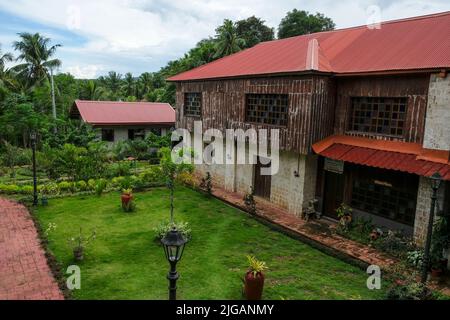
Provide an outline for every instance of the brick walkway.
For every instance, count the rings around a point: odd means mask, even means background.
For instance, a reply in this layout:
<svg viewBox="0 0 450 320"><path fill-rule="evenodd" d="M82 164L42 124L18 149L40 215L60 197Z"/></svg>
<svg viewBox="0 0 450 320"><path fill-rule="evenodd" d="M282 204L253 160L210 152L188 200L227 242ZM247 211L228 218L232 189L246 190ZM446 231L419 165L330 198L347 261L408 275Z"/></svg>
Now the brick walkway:
<svg viewBox="0 0 450 320"><path fill-rule="evenodd" d="M21 300L64 299L47 263L44 251L41 247L39 238L33 222L28 211L25 207L14 202L0 198L0 300Z"/></svg>

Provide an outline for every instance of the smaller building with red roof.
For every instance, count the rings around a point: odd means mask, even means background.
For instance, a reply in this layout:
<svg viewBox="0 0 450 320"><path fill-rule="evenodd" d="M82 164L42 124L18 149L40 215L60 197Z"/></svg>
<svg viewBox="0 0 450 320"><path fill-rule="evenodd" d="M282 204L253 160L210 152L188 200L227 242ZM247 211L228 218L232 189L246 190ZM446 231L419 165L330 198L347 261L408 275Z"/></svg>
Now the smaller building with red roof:
<svg viewBox="0 0 450 320"><path fill-rule="evenodd" d="M73 105L71 111L71 117L82 121L98 129L98 133L101 140L109 142L115 142L127 140L133 140L137 138L144 138L148 133L152 132L158 135L163 135L168 134L175 125L175 110L167 103L145 102L130 102L96 101L76 100Z"/></svg>

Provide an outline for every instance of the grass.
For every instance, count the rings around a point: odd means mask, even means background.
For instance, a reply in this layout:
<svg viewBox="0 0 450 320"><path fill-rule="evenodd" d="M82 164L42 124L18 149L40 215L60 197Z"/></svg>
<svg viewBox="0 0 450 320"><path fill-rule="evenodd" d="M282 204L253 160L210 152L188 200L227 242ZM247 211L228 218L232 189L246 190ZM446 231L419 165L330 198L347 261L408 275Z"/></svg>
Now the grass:
<svg viewBox="0 0 450 320"><path fill-rule="evenodd" d="M266 261L268 267L263 299L379 299L385 296L384 290L368 290L366 286L366 273L333 257L324 254L311 247L268 228L241 212L217 200L180 186L175 193L175 220L189 222L193 237L186 247L184 256L178 267L181 276L178 282L178 299L242 299L242 278L246 270L246 255L253 254L259 259ZM154 239L155 233L152 229L162 221L169 218L169 195L166 189L160 188L137 194L137 211L128 215L121 211L119 193L111 193L98 197L93 196L64 198L51 200L49 206L36 209L35 213L44 230L50 222L57 224L56 229L50 232L48 246L65 270L73 262L72 251L67 238L77 235L80 225L86 234L96 228L97 238L85 249L85 260L79 264L81 271L81 289L72 292L75 299L166 299L168 282L165 278L168 268L162 248Z"/></svg>

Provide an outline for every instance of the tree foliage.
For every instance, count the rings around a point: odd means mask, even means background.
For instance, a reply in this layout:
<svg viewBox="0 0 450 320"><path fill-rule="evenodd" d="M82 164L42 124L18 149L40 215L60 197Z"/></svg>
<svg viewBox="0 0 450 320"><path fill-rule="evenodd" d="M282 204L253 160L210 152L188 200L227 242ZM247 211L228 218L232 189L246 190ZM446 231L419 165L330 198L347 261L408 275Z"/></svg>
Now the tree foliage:
<svg viewBox="0 0 450 320"><path fill-rule="evenodd" d="M236 22L236 32L238 37L242 39L245 43L244 48L248 48L252 47L261 42L274 40L274 29L265 25L265 21L261 19L254 16L250 17Z"/></svg>
<svg viewBox="0 0 450 320"><path fill-rule="evenodd" d="M294 9L288 13L282 20L279 26L278 33L278 38L281 39L301 35L317 32L324 31L333 30L335 27L335 25L331 18L325 17L322 13L311 14L306 11Z"/></svg>

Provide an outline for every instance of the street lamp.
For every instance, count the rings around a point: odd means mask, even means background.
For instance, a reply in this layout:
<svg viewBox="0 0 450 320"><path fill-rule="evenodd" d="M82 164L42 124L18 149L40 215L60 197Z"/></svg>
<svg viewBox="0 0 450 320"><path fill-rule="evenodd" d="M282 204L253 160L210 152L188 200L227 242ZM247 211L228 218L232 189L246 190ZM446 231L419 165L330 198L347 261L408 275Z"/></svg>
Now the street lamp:
<svg viewBox="0 0 450 320"><path fill-rule="evenodd" d="M31 144L32 152L32 157L33 177L33 206L37 206L38 204L37 182L36 165L36 132L32 131L30 135Z"/></svg>
<svg viewBox="0 0 450 320"><path fill-rule="evenodd" d="M425 284L427 279L428 271L430 263L430 254L431 242L433 227L434 216L437 197L437 193L440 187L442 180L442 176L437 172L430 177L431 181L431 187L432 189L430 215L429 218L425 245L421 279L422 284Z"/></svg>
<svg viewBox="0 0 450 320"><path fill-rule="evenodd" d="M185 245L187 241L180 231L177 230L174 226L171 231L169 231L161 241L164 247L166 258L169 262L170 266L170 270L166 278L169 280L169 300L176 300L176 282L179 277L179 275L176 269L176 265L181 259L184 249Z"/></svg>

